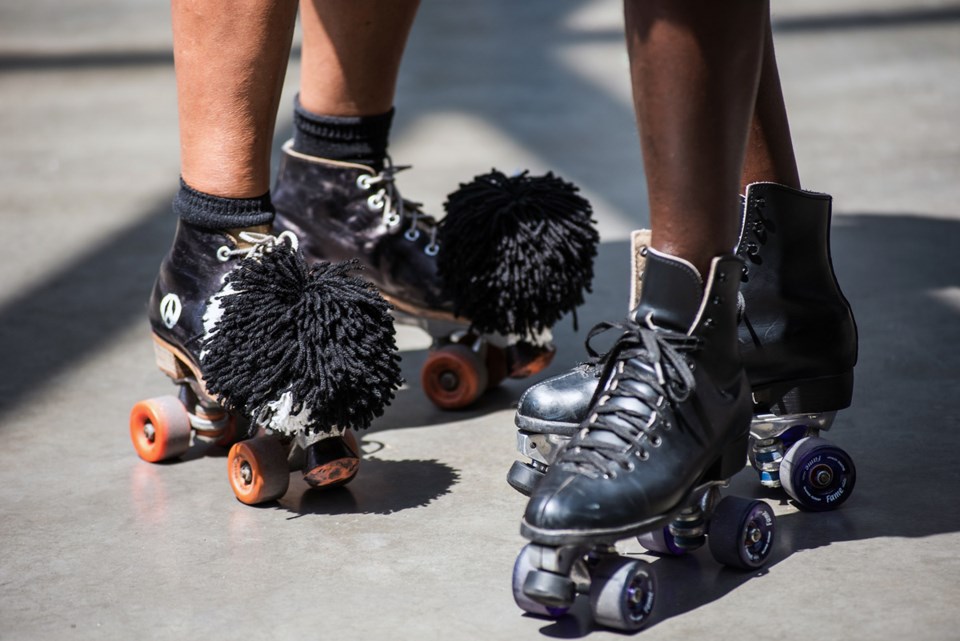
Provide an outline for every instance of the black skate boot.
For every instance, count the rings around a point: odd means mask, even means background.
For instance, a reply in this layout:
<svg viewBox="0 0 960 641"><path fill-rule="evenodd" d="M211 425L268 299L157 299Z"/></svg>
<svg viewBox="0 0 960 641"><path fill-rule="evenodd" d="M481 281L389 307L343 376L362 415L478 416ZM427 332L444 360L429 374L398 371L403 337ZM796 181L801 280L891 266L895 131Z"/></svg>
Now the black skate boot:
<svg viewBox="0 0 960 641"><path fill-rule="evenodd" d="M589 592L597 621L617 628L636 629L652 608L652 577L640 563L618 557L612 547L621 539L659 530L673 523L681 524L688 537L683 542L689 549L705 543L706 521L713 519L710 544L718 561L738 567L758 567L766 561L773 537L773 515L766 503L729 498L718 504L719 487L743 467L747 453L752 405L749 386L737 350L737 290L743 262L733 255L716 257L704 283L692 264L649 249L641 302L623 326L624 331L605 359L599 387L583 423L534 490L523 517L520 533L532 542L518 557L513 590L521 607L569 607L577 590Z"/></svg>
<svg viewBox="0 0 960 641"><path fill-rule="evenodd" d="M740 289L744 307L739 328L739 344L755 399L751 460L766 487L781 487L780 466L786 455L788 473L783 479L787 493L806 509L833 509L849 497L856 477L853 462L845 452L817 437L820 431L829 428L837 411L850 406L858 336L850 307L837 285L830 256L829 238L831 197L764 182L748 186L738 253L746 261ZM507 476L511 485L527 495L583 417L600 373L595 360L532 387L521 399L516 417L519 450L532 459L530 463L516 461ZM634 255L647 236L634 236ZM642 264L635 261L635 274L642 274Z"/></svg>
<svg viewBox="0 0 960 641"><path fill-rule="evenodd" d="M292 232L270 235L268 226L228 231L211 231L180 221L172 247L164 259L150 299L149 315L158 367L180 387L179 397L161 397L138 402L131 411L130 430L134 446L140 457L152 463L179 457L188 450L194 435L231 448L229 455L230 482L239 500L253 504L279 498L287 490L290 469L302 469L307 482L317 487L336 485L353 478L359 464L359 448L348 428L366 427L399 385L399 369L387 304L365 282L346 275L349 266L323 266L308 272ZM368 367L371 371L348 381L340 370L345 368ZM333 306L335 314L315 312L319 300ZM357 332L334 338L325 335L345 332L349 326ZM373 346L378 350L364 359L360 354ZM349 317L366 314L359 322Z"/></svg>
<svg viewBox="0 0 960 641"><path fill-rule="evenodd" d="M739 330L739 348L752 386L754 403L750 460L759 473L763 486L784 488L790 497L809 510L835 509L850 497L856 478L854 463L846 452L819 437L821 431L829 429L838 411L849 407L852 399L853 370L857 361L858 335L852 311L836 280L831 259L829 236L831 213L831 197L765 182L748 186L738 254L746 260L740 289L745 303Z"/></svg>
<svg viewBox="0 0 960 641"><path fill-rule="evenodd" d="M471 404L488 388L497 385L504 377L523 378L539 372L551 362L555 351L548 328L560 315L542 304L532 319L512 309L501 315L514 322L482 322L461 299L469 292L482 299L480 308L496 309L500 303L488 294L482 274L464 285L459 262L472 252L459 250L455 244L470 244L473 251L484 244L459 230L443 224L422 212L420 204L402 198L395 184L396 173L408 167L395 167L387 156L382 172L363 165L318 158L295 151L290 142L285 146L273 196L279 228L294 232L300 238L307 261L356 259L364 268L361 275L374 283L393 306L396 321L420 327L435 340L422 371L422 385L429 398L439 406L450 410ZM584 270L568 282L576 294L558 306L567 312L582 301L580 290L589 287L597 234L589 225L589 205L580 199L586 207L581 224L588 228L582 233L593 244L571 246L573 258L556 262L563 266L587 263ZM534 283L517 282L515 287L539 292ZM495 257L499 242L495 239L486 257ZM444 274L444 250L455 254L447 259L448 268ZM531 264L545 263L532 254ZM548 279L561 281L546 269Z"/></svg>

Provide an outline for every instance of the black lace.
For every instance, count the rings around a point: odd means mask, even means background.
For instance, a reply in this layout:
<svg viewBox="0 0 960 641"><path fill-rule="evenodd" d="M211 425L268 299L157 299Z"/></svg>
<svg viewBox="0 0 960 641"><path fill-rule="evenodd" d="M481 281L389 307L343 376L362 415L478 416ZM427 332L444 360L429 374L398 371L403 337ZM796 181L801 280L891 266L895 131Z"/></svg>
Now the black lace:
<svg viewBox="0 0 960 641"><path fill-rule="evenodd" d="M644 327L631 319L624 323L601 323L591 330L589 339L609 329L618 328L624 332L607 353L599 356L588 344L588 350L596 361L603 364L601 380L610 382L598 389L589 417L580 432L567 447L560 463L589 476L616 476L619 469L631 469L637 460L647 460L650 449L660 445L659 431L672 429L669 406L684 402L695 389L694 375L686 355L700 349L701 339L661 328ZM627 397L640 401L642 410L627 408L608 402L617 397ZM614 434L616 439L604 438L600 433Z"/></svg>

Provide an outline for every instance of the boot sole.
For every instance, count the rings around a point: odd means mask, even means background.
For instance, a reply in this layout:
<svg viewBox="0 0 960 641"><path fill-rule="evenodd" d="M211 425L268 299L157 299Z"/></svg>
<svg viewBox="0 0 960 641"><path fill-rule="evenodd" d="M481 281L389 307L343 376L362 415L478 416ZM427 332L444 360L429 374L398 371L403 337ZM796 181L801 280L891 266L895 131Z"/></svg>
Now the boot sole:
<svg viewBox="0 0 960 641"><path fill-rule="evenodd" d="M814 414L838 411L851 406L854 378L852 369L841 374L822 377L772 383L757 387L752 390L755 414L767 414L771 413L779 415L802 414Z"/></svg>
<svg viewBox="0 0 960 641"><path fill-rule="evenodd" d="M692 499L710 486L723 484L738 472L744 468L749 444L749 434L744 434L726 446L721 454L705 471L697 482L690 488L681 501L670 509L657 515L614 528L574 529L546 529L529 524L524 517L521 523L521 535L534 543L552 545L612 543L658 529L669 524L690 504Z"/></svg>

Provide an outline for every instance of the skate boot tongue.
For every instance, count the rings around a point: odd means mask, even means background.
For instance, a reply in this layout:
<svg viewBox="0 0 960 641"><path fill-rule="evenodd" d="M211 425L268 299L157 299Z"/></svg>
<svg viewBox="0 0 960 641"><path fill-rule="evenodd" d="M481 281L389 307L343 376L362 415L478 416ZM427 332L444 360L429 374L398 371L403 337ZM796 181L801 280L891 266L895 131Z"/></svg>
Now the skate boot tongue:
<svg viewBox="0 0 960 641"><path fill-rule="evenodd" d="M703 294L703 284L702 277L694 266L685 260L648 248L640 302L633 314L636 322L642 326L649 327L648 318L657 327L688 334L695 323L699 311Z"/></svg>

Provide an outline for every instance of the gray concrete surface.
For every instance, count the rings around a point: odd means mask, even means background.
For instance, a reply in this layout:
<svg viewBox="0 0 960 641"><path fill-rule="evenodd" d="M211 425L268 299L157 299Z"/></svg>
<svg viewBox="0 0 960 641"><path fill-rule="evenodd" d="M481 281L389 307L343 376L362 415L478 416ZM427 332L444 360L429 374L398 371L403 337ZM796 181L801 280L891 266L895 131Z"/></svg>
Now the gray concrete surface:
<svg viewBox="0 0 960 641"><path fill-rule="evenodd" d="M512 406L529 381L507 383L468 412L445 413L432 408L417 383L427 337L401 329L407 387L364 440L368 454L360 475L346 490L316 494L297 481L277 504L254 508L236 502L227 483L223 454L195 452L182 462L153 466L137 459L127 437L127 415L134 401L173 389L153 365L144 300L175 223L169 211L178 171L177 125L167 6L141 0L0 2L0 364L0 639L429 639L614 638L615 634L591 628L582 608L555 623L525 616L512 603L510 580L524 500L503 482L513 456ZM780 536L771 565L751 576L720 569L704 550L684 559L653 560L665 590L653 625L640 634L645 639L960 639L960 517L958 483L960 344L960 5L956 2L780 0L774 5L779 55L804 184L835 195L835 265L860 322L861 350L854 407L842 414L830 436L857 458L858 489L842 511L811 515L759 490L748 470L735 479L732 492L767 498L780 514ZM403 191L437 211L450 188L489 167L551 169L580 184L594 203L603 238L595 292L580 312L581 328L623 312L626 300L627 231L647 223L644 186L630 103L619 6L615 0L441 1L425 1L403 69L392 150L397 161L417 167L402 176ZM582 357L582 338L565 319L557 330L561 351L549 375ZM277 143L288 135L297 67L294 59L280 116Z"/></svg>

